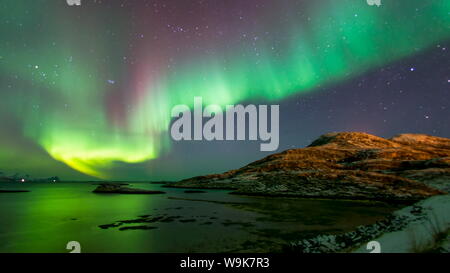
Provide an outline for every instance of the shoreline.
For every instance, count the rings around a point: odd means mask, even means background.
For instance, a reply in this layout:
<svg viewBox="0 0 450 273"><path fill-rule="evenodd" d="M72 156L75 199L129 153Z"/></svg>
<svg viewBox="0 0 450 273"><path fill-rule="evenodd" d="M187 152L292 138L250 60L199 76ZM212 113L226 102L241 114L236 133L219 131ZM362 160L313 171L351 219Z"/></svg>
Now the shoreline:
<svg viewBox="0 0 450 273"><path fill-rule="evenodd" d="M403 199L385 198L380 198L354 197L329 196L313 195L308 195L293 193L281 193L259 192L248 192L240 191L236 188L219 187L197 186L178 186L164 185L163 188L177 188L181 189L202 190L225 190L230 191L228 194L234 195L256 197L263 197L286 198L298 199L315 200L351 201L372 202L378 202L390 204L409 205L413 204L422 200L424 200L423 198L419 199L413 199L407 198Z"/></svg>
<svg viewBox="0 0 450 273"><path fill-rule="evenodd" d="M312 238L291 242L283 248L286 252L303 253L370 253L367 249L367 244L372 241L376 241L380 244L382 253L424 253L432 251L443 245L442 250L444 252L449 250L448 246L449 242L448 235L450 231L450 216L447 211L450 211L450 194L434 196L418 202L412 205L400 209L394 212L386 218L371 225L357 227L354 231L338 234L324 234L316 236Z"/></svg>

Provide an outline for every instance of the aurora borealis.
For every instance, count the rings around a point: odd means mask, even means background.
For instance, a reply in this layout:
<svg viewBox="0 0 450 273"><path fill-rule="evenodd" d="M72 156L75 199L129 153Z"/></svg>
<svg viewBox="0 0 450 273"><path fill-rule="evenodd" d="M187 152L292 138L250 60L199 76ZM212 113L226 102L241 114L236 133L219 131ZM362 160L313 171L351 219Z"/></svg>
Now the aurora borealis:
<svg viewBox="0 0 450 273"><path fill-rule="evenodd" d="M336 96L335 87L361 78L375 70L384 69L379 78L393 65L399 74L416 73L415 80L420 80L415 66L404 67L403 61L420 63L435 60L426 71L435 75L446 73L450 77L448 55L438 61L433 49L444 55L450 36L450 0L433 0L383 1L381 7L369 6L365 0L288 0L276 1L270 0L116 1L84 0L81 7L69 7L64 1L40 0L3 0L0 4L0 93L0 120L3 126L0 142L0 169L9 172L27 172L43 176L58 175L66 179L83 178L79 173L99 178L135 179L138 174L145 178L179 178L191 174L183 171L203 164L202 172L207 173L213 168L206 163L212 143L193 144L198 159L188 162L180 160L187 151L179 146L192 144L173 143L168 135L171 108L178 104L192 104L194 96L202 96L204 104L281 103L280 110L290 113L281 123L291 127L302 119L304 124L280 139L283 148L302 144L311 136L304 132L311 126L322 133L334 130L369 130L381 134L400 133L409 128L400 126L416 119L411 113L421 111L411 107L428 102L420 99L426 91L438 90L426 106L439 111L439 119L432 126L418 125L415 131L449 136L448 117L449 77L433 84L423 79L435 79L422 73L424 86L399 83L395 90L414 90L415 94L395 101L403 102L381 108L392 107L407 114L390 129L368 126L378 118L386 120L379 115L371 116L356 112L362 118L356 122L367 126L349 125L354 117L331 122L337 127L315 124L324 116L340 117L324 105L302 116L289 106L312 96ZM231 144L223 144L215 152L223 158L213 163L225 170L234 165L223 164L243 155L256 159L262 154L247 155L249 149L229 148ZM371 92L369 87L348 91L357 96L370 99ZM334 107L349 107L343 95L340 100L333 100ZM383 102L394 100L387 86ZM374 99L372 107L381 106ZM312 121L303 119L313 114ZM303 105L302 112L309 108Z"/></svg>

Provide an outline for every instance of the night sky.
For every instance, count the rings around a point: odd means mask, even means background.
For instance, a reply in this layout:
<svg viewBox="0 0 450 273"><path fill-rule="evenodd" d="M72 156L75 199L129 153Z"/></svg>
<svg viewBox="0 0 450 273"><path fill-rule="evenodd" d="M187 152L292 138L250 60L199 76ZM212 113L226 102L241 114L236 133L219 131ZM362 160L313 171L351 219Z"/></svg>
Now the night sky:
<svg viewBox="0 0 450 273"><path fill-rule="evenodd" d="M235 169L271 153L259 151L260 141L208 142L173 142L169 134L172 107L180 103L192 106L194 96L202 96L204 104L280 104L280 151L303 147L322 134L335 131L362 131L385 137L391 137L400 133L423 133L450 138L450 0L384 0L381 7L369 6L365 0L168 0L155 1L145 0L84 0L81 7L68 6L64 0L2 0L0 4L0 170L8 174L27 173L34 177L60 176L63 180L82 180L98 178L120 180L171 180Z"/></svg>

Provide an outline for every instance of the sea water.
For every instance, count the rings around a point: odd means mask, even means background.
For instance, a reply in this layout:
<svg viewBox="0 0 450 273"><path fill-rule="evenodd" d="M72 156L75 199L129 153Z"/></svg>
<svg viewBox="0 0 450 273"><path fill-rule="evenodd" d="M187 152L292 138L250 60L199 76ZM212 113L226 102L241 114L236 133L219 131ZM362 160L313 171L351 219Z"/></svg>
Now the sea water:
<svg viewBox="0 0 450 273"><path fill-rule="evenodd" d="M155 195L123 194L96 194L91 192L97 186L89 182L62 182L58 183L0 183L0 189L25 189L31 191L20 193L0 193L0 252L70 252L66 248L67 242L74 241L81 243L81 252L222 252L270 252L281 251L289 242L323 233L336 233L348 231L359 225L371 224L381 219L398 207L376 202L339 201L327 200L286 198L254 197L232 195L226 190L206 190L202 193L185 193L186 189L165 188L161 185L146 183L130 183L130 187L165 191L166 194ZM140 223L139 219L156 219L145 223Z"/></svg>

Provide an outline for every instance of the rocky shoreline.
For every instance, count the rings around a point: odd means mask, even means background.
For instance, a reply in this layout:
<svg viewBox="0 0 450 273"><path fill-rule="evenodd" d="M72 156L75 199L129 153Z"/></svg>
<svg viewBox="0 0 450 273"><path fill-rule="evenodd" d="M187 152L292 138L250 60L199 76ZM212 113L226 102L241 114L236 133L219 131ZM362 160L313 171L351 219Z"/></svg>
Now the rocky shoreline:
<svg viewBox="0 0 450 273"><path fill-rule="evenodd" d="M337 235L331 234L326 234L303 240L289 243L284 249L285 252L306 253L327 253L346 252L346 250L355 246L372 240L386 232L392 232L400 230L407 224L408 219L404 217L392 215L374 224L366 226L359 226L353 231Z"/></svg>
<svg viewBox="0 0 450 273"><path fill-rule="evenodd" d="M341 234L325 234L299 241L291 242L284 247L284 252L305 253L326 253L349 252L368 253L367 247L367 243L374 240L380 243L381 248L381 252L393 253L394 252L427 252L438 251L442 253L448 253L449 249L448 236L450 229L450 217L447 215L450 210L450 195L443 195L430 198L399 210L382 220L370 225L357 227L354 231Z"/></svg>
<svg viewBox="0 0 450 273"><path fill-rule="evenodd" d="M332 133L321 136L306 148L288 150L284 152L271 155L241 168L223 173L196 177L169 184L165 187L172 187L198 189L230 189L235 194L251 195L360 200L373 200L390 202L417 201L436 195L445 194L450 188L450 139L416 134L403 134L390 139L386 139L364 133L351 132L347 133Z"/></svg>

